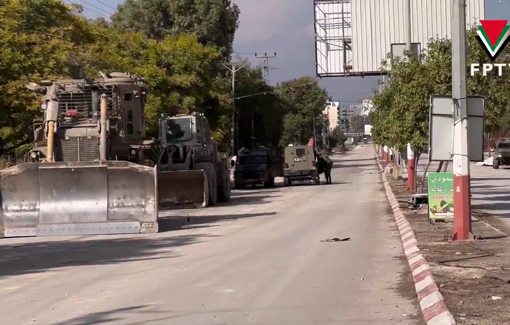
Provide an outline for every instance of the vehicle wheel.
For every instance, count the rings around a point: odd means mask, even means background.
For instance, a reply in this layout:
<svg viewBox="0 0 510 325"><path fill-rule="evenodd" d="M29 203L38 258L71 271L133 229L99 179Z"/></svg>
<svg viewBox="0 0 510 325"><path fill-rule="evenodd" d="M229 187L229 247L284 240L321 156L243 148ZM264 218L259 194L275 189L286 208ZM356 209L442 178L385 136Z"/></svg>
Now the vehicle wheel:
<svg viewBox="0 0 510 325"><path fill-rule="evenodd" d="M264 187L267 188L273 187L275 183L274 180L274 178L269 178L267 182L264 182Z"/></svg>
<svg viewBox="0 0 510 325"><path fill-rule="evenodd" d="M241 184L237 183L237 184L235 183L234 185L235 189L242 189L246 188L246 185L245 184Z"/></svg>
<svg viewBox="0 0 510 325"><path fill-rule="evenodd" d="M499 161L498 159L494 159L493 162L493 169L499 169L500 165Z"/></svg>
<svg viewBox="0 0 510 325"><path fill-rule="evenodd" d="M209 162L203 162L197 164L195 169L199 169L197 170L203 169L206 174L208 182L209 196L209 206L215 205L217 203L218 199L217 185L216 170L214 167L213 163Z"/></svg>
<svg viewBox="0 0 510 325"><path fill-rule="evenodd" d="M228 171L226 168L227 167L225 162L222 161L218 163L217 173L218 171L217 178L218 182L217 186L218 200L220 202L226 202L230 201L231 192L230 183L230 179Z"/></svg>
<svg viewBox="0 0 510 325"><path fill-rule="evenodd" d="M290 186L292 185L291 181L289 177L284 177L284 186Z"/></svg>

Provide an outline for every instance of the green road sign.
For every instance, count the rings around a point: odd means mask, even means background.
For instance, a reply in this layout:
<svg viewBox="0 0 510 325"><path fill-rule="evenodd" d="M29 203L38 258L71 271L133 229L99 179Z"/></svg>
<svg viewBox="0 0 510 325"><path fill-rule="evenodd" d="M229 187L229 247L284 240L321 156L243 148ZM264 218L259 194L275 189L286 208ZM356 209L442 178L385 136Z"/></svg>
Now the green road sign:
<svg viewBox="0 0 510 325"><path fill-rule="evenodd" d="M429 216L429 220L443 220L445 221L452 220L454 211L453 206L453 173L449 172L442 172L438 173L428 173L428 198Z"/></svg>

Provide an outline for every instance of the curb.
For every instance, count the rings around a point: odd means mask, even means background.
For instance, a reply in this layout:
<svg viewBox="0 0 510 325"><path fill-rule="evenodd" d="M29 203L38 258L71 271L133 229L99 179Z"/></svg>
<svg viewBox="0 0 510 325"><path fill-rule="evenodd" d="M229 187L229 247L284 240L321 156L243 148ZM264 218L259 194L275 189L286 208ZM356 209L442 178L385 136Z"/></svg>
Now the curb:
<svg viewBox="0 0 510 325"><path fill-rule="evenodd" d="M382 177L387 197L391 206L400 235L404 252L411 270L416 291L417 296L424 319L427 325L456 325L456 321L448 309L441 293L435 282L429 265L425 258L421 253L413 229L400 208L397 200L388 182L382 166L376 152L375 154L379 168L382 172Z"/></svg>

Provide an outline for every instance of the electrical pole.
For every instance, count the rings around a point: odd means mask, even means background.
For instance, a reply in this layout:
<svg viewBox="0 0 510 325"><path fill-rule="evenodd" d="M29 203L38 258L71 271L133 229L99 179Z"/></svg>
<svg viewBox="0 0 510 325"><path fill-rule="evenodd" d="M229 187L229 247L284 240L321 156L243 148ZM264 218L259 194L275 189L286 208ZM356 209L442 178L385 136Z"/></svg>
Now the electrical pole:
<svg viewBox="0 0 510 325"><path fill-rule="evenodd" d="M235 81L236 73L240 70L246 66L246 64L241 62L232 62L229 64L223 64L225 68L229 70L231 73L232 78L231 81L232 103L232 114L231 137L231 149L232 151L231 156L234 156L236 154L235 147L235 123L236 119L235 118L236 114L235 95Z"/></svg>
<svg viewBox="0 0 510 325"><path fill-rule="evenodd" d="M408 143L407 148L407 163L408 185L408 191L414 191L415 187L415 168L416 170L415 162L414 151L410 143ZM412 13L411 6L411 0L406 0L406 29L407 33L406 42L406 50L412 53L412 34L411 11Z"/></svg>
<svg viewBox="0 0 510 325"><path fill-rule="evenodd" d="M279 69L276 67L274 67L270 65L270 59L275 59L277 56L276 52L274 52L274 55L267 55L267 53L263 53L265 54L262 56L257 55L257 53L255 53L255 57L264 60L263 71L263 77L269 85L270 81L269 76L269 72L270 70Z"/></svg>
<svg viewBox="0 0 510 325"><path fill-rule="evenodd" d="M454 227L453 240L468 240L473 239L471 219L470 176L468 144L467 95L466 42L466 0L452 0L452 88L453 110L454 133L453 150L453 172L454 202Z"/></svg>

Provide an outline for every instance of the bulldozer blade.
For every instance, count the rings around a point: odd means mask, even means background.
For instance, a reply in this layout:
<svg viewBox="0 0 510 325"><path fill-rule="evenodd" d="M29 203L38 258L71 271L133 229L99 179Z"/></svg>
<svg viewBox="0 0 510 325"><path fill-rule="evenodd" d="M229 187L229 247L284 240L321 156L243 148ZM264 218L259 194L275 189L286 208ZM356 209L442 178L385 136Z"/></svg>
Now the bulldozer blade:
<svg viewBox="0 0 510 325"><path fill-rule="evenodd" d="M207 189L207 180L205 172L201 170L191 170L187 171L160 171L158 174L158 200L161 208L167 209L180 207L183 208L192 208L205 207L207 200L206 201Z"/></svg>
<svg viewBox="0 0 510 325"><path fill-rule="evenodd" d="M144 166L122 161L108 161L106 162L46 163L25 163L0 171L0 225L3 237L42 236L75 235L87 235L158 232L157 174L156 168Z"/></svg>

